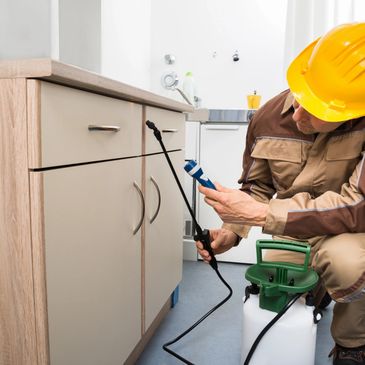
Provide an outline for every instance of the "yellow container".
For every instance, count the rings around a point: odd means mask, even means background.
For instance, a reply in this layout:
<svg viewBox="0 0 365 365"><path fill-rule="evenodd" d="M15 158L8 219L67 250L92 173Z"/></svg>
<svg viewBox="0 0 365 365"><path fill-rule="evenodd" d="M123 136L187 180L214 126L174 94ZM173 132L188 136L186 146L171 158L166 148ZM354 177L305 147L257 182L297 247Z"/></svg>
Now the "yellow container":
<svg viewBox="0 0 365 365"><path fill-rule="evenodd" d="M247 101L248 109L258 109L260 106L261 99L261 95L257 95L255 91L254 94L247 95Z"/></svg>

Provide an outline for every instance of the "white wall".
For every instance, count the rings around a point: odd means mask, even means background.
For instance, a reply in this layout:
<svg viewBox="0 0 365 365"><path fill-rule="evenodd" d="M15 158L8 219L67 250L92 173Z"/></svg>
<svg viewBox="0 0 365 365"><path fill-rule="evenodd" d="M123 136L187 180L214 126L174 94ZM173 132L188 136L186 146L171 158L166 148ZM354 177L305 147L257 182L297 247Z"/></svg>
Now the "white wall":
<svg viewBox="0 0 365 365"><path fill-rule="evenodd" d="M39 0L32 2L25 0L0 0L0 58L50 57L94 71L117 80L183 101L178 93L164 90L160 84L160 77L164 71L174 69L182 77L187 70L194 73L198 94L203 99L203 106L214 108L246 108L246 95L256 89L265 100L284 88L282 80L283 47L286 5L287 0L195 0L140 0L136 1L104 0ZM163 57L167 53L174 53L178 59L174 66L165 65ZM234 63L231 58L237 48L241 61Z"/></svg>
<svg viewBox="0 0 365 365"><path fill-rule="evenodd" d="M309 44L322 35L337 25L357 21L365 21L365 0L289 0L288 5L286 33L284 69L288 67L291 61Z"/></svg>
<svg viewBox="0 0 365 365"><path fill-rule="evenodd" d="M114 0L102 0L101 7L102 37L102 55L101 68L102 74L108 77L119 80L132 85L146 89L150 89L150 61L151 49L150 45L151 33L151 0L126 1Z"/></svg>
<svg viewBox="0 0 365 365"><path fill-rule="evenodd" d="M50 17L51 11L51 4L49 0L38 0L35 5L34 1L25 0L0 0L0 58L3 59L29 58L34 57L49 57L51 54L51 21Z"/></svg>
<svg viewBox="0 0 365 365"><path fill-rule="evenodd" d="M176 92L164 90L160 84L161 75L166 71L175 70L182 79L186 71L193 71L198 94L202 99L202 106L210 108L247 108L246 95L256 89L265 101L286 87L283 75L283 66L286 14L287 0L224 0L154 0L152 5L151 76L151 87L153 91L183 101L180 95ZM176 62L173 66L164 63L164 55L170 53L176 55ZM241 58L238 62L233 62L232 56L237 49ZM216 57L212 56L216 51Z"/></svg>
<svg viewBox="0 0 365 365"><path fill-rule="evenodd" d="M34 1L24 0L0 0L0 58L5 59L38 58L52 58L100 73L100 61L101 57L100 44L100 34L101 30L100 17L100 0L38 0Z"/></svg>
<svg viewBox="0 0 365 365"><path fill-rule="evenodd" d="M210 108L247 108L246 95L257 89L264 102L286 87L285 70L288 63L307 42L334 25L344 21L365 20L365 2L361 0L257 0L140 0L136 1L116 0L0 0L0 58L51 57L80 66L126 83L162 94L183 102L179 94L162 88L160 78L164 72L175 70L181 79L187 71L192 71L196 82L198 96L202 97L202 106ZM175 65L167 65L164 61L164 54L173 54L177 57ZM236 49L241 59L234 63L231 58Z"/></svg>
<svg viewBox="0 0 365 365"><path fill-rule="evenodd" d="M79 66L92 71L100 73L101 67L101 0L58 0L59 42L59 59L63 62Z"/></svg>

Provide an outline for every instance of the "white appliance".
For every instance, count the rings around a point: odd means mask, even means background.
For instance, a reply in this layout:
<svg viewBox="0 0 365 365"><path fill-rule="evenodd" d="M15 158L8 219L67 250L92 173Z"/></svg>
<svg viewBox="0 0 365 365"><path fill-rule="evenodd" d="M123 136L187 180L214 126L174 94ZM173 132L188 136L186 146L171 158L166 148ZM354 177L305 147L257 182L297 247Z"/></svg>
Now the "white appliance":
<svg viewBox="0 0 365 365"><path fill-rule="evenodd" d="M186 131L187 139L186 151L191 151L189 145L196 143L196 139L190 138L189 134L199 138L199 150L195 152L195 158L191 152L188 158L196 159L205 173L213 182L216 181L224 186L232 188L239 188L238 180L242 171L242 160L248 124L247 119L247 110L232 111L218 110L210 110L207 117L199 123L191 122ZM256 263L256 253L255 244L257 239L271 239L271 236L263 234L261 227L252 227L248 239L243 239L238 247L235 247L223 254L217 255L217 260L221 261L243 263ZM196 216L198 221L202 228L210 229L221 227L222 223L219 217L212 208L205 203L202 195L197 191L196 198ZM188 179L193 180L189 175Z"/></svg>
<svg viewBox="0 0 365 365"><path fill-rule="evenodd" d="M200 122L186 121L185 126L185 160L199 160L199 144ZM184 261L185 260L197 261L197 253L195 243L193 239L194 230L192 219L187 208L184 206L184 211L183 254ZM184 189L186 196L196 216L196 182L186 173L184 173Z"/></svg>

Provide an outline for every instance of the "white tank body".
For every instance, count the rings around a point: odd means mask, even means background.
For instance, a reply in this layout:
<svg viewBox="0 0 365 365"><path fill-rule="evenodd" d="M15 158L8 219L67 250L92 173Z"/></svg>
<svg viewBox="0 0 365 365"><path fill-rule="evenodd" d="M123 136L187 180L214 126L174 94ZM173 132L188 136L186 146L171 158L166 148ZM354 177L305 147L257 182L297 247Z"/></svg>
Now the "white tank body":
<svg viewBox="0 0 365 365"><path fill-rule="evenodd" d="M313 365L315 360L315 351L317 326L313 321L313 307L306 306L303 298L299 298L289 309L269 330L260 341L248 365ZM243 324L242 339L241 364L243 364L252 345L263 328L275 317L276 313L259 308L259 295L251 295L249 299L243 305Z"/></svg>

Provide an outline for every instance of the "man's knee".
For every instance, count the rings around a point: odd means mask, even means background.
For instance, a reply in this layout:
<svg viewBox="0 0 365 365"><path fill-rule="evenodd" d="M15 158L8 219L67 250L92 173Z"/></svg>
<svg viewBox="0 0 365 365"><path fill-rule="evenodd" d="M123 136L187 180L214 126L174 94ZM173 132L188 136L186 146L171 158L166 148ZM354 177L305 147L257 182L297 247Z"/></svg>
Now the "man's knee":
<svg viewBox="0 0 365 365"><path fill-rule="evenodd" d="M316 251L313 261L313 265L321 276L328 291L332 298L339 302L350 302L361 298L365 293L365 234L344 234L323 239Z"/></svg>

